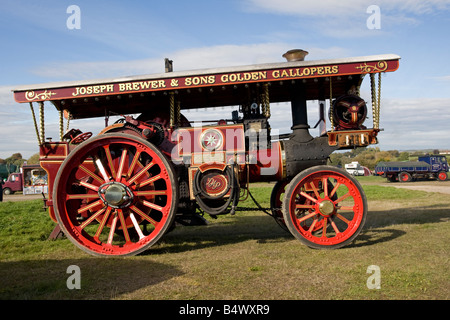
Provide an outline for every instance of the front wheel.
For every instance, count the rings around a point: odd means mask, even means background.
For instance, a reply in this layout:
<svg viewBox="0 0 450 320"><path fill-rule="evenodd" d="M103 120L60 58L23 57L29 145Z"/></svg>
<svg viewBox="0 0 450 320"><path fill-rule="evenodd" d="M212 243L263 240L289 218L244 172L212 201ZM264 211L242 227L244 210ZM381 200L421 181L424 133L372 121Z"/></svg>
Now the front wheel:
<svg viewBox="0 0 450 320"><path fill-rule="evenodd" d="M178 205L178 190L177 179L169 162L155 146L140 138L126 134L117 133L98 136L84 142L72 151L61 166L56 177L53 192L54 209L58 223L66 236L77 246L90 254L104 256L124 256L135 255L146 250L161 238L172 224Z"/></svg>
<svg viewBox="0 0 450 320"><path fill-rule="evenodd" d="M364 225L367 214L367 201L363 189L357 180L345 171L331 166L317 166L305 170L293 178L291 182L286 188L286 193L283 202L283 212L284 220L289 230L296 238L309 247L317 249L333 249L340 248L350 243L358 236Z"/></svg>

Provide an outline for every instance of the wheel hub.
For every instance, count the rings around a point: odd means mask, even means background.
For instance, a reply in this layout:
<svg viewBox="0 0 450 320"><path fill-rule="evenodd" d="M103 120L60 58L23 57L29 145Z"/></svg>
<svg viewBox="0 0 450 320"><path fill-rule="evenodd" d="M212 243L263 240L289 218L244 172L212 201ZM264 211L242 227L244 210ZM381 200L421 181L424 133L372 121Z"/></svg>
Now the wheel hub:
<svg viewBox="0 0 450 320"><path fill-rule="evenodd" d="M133 193L128 187L121 183L115 182L110 182L103 185L99 187L99 195L103 202L107 205L114 208L122 208L127 206L132 203L133 197Z"/></svg>
<svg viewBox="0 0 450 320"><path fill-rule="evenodd" d="M324 216L328 216L332 214L335 210L334 204L332 201L328 200L323 200L325 201L320 202L319 206L319 210L322 215Z"/></svg>

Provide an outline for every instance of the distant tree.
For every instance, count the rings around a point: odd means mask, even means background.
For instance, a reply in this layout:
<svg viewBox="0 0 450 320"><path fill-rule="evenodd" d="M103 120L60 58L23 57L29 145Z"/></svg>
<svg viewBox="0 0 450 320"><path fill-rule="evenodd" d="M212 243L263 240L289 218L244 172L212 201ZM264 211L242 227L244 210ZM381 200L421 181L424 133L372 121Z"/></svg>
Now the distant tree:
<svg viewBox="0 0 450 320"><path fill-rule="evenodd" d="M409 159L409 153L405 151L406 152L401 152L400 155L399 155L397 160L400 161L408 161Z"/></svg>
<svg viewBox="0 0 450 320"><path fill-rule="evenodd" d="M12 156L5 159L5 163L7 164L14 165L18 167L21 167L26 160L22 158L22 157L21 153L14 153Z"/></svg>
<svg viewBox="0 0 450 320"><path fill-rule="evenodd" d="M39 164L39 153L37 153L33 155L27 160L27 164Z"/></svg>

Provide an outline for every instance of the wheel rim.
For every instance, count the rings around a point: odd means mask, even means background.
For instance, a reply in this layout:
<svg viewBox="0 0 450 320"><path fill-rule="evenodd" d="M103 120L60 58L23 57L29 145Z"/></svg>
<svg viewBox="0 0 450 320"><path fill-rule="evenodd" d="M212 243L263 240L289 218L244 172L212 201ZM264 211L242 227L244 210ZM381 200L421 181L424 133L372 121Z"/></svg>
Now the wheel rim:
<svg viewBox="0 0 450 320"><path fill-rule="evenodd" d="M447 174L444 172L440 172L438 176L438 179L443 181L444 180L448 179L447 178Z"/></svg>
<svg viewBox="0 0 450 320"><path fill-rule="evenodd" d="M400 178L400 180L404 182L408 182L409 180L409 175L405 173L401 173Z"/></svg>
<svg viewBox="0 0 450 320"><path fill-rule="evenodd" d="M70 154L61 167L55 180L54 195L57 221L70 240L85 251L97 255L132 255L142 252L155 243L162 236L173 221L175 208L177 207L177 187L170 164L154 146L141 139L124 134L108 134L94 138L82 144Z"/></svg>
<svg viewBox="0 0 450 320"><path fill-rule="evenodd" d="M362 227L367 209L365 197L360 188L352 178L340 172L333 170L320 170L309 174L300 179L296 185L291 187L288 193L289 197L288 201L289 229L301 240L314 247L339 247L344 245L355 238Z"/></svg>

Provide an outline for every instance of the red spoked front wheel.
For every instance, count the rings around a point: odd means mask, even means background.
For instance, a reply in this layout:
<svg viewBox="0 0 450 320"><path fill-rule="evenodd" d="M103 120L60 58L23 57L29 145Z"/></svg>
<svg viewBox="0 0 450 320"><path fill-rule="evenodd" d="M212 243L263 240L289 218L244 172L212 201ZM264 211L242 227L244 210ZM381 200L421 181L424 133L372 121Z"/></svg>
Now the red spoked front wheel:
<svg viewBox="0 0 450 320"><path fill-rule="evenodd" d="M367 201L363 189L357 180L341 169L329 166L316 166L303 171L296 176L286 188L286 192L283 204L283 213L286 224L292 234L303 243L312 248L324 249L340 248L352 242L360 232L365 222L367 213Z"/></svg>
<svg viewBox="0 0 450 320"><path fill-rule="evenodd" d="M133 255L143 252L159 240L173 222L178 204L178 190L177 179L169 162L155 146L140 138L125 134L116 133L100 135L81 144L68 155L57 174L53 191L54 207L57 220L64 234L76 245L88 253L105 256L122 256Z"/></svg>

